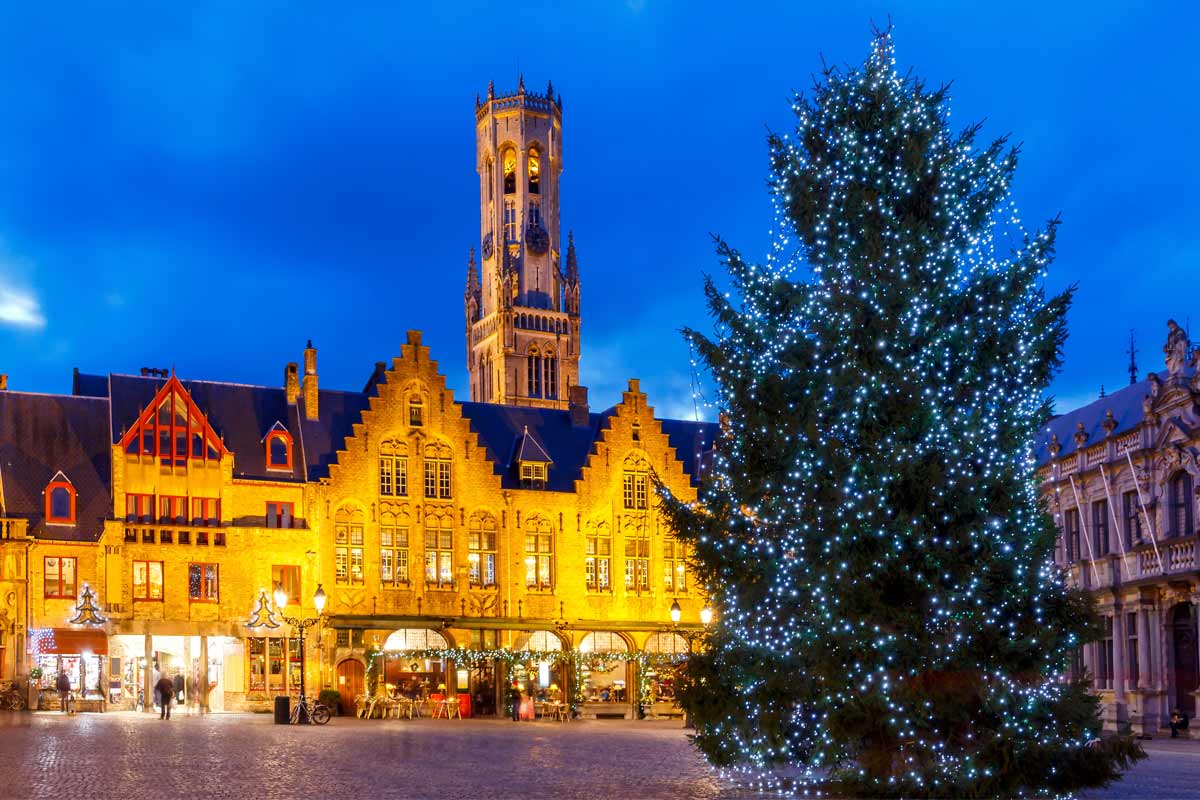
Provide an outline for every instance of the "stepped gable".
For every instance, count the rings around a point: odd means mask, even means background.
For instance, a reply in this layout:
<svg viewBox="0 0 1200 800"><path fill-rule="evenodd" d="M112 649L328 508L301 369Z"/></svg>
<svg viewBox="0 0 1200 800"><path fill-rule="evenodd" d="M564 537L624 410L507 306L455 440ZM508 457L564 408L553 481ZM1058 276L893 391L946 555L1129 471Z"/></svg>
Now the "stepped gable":
<svg viewBox="0 0 1200 800"><path fill-rule="evenodd" d="M291 481L305 481L303 448L297 406L289 406L283 388L193 380L179 381L234 457L233 477ZM112 374L108 379L112 414L112 442L117 444L170 379ZM264 438L277 422L284 426L293 439L293 467L291 471L267 470ZM86 386L92 381L80 375L80 384Z"/></svg>
<svg viewBox="0 0 1200 800"><path fill-rule="evenodd" d="M101 535L105 518L111 515L111 448L109 430L109 404L106 399L88 396L51 395L0 391L0 490L6 515L29 520L29 533L39 539L96 542ZM60 470L76 491L76 523L71 525L45 523L45 488Z"/></svg>
<svg viewBox="0 0 1200 800"><path fill-rule="evenodd" d="M527 429L554 464L548 471L546 488L551 491L574 492L574 481L581 477L583 465L600 431L615 412L612 408L596 414L589 414L588 425L572 426L569 410L512 406L473 402L459 402L460 410L464 418L468 419L481 444L485 447L504 488L521 488L517 470L508 466Z"/></svg>
<svg viewBox="0 0 1200 800"><path fill-rule="evenodd" d="M1059 459L1075 453L1078 448L1075 439L1079 423L1083 423L1083 431L1089 435L1083 447L1091 446L1106 439L1106 432L1102 426L1108 411L1112 411L1113 417L1117 424L1111 435L1115 437L1138 427L1144 420L1143 399L1151 395L1151 381L1147 378L1076 409L1070 410L1050 420L1036 438L1035 454L1038 465L1043 465L1053 460L1048 448L1054 435L1062 448L1058 455ZM1166 370L1156 373L1163 385L1168 382L1169 374ZM1185 379L1193 373L1189 367L1182 374Z"/></svg>

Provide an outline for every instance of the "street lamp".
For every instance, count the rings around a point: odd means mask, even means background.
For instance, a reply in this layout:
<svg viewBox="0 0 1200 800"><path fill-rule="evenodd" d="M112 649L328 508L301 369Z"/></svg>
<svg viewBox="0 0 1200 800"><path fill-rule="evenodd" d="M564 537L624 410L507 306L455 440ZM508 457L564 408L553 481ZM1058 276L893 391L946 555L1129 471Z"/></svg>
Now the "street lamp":
<svg viewBox="0 0 1200 800"><path fill-rule="evenodd" d="M306 705L305 650L307 634L307 629L319 623L322 617L327 597L320 583L313 597L313 602L317 612L317 616L312 618L289 617L284 613L288 602L288 596L282 584L278 584L273 594L277 609L283 622L299 629L300 649L300 683L299 708L296 721L301 724L310 724Z"/></svg>
<svg viewBox="0 0 1200 800"><path fill-rule="evenodd" d="M703 626L707 627L712 621L713 612L710 606L706 605L700 610L700 619Z"/></svg>
<svg viewBox="0 0 1200 800"><path fill-rule="evenodd" d="M681 608L677 600L674 600L670 609L670 615L673 625L677 625L681 618Z"/></svg>

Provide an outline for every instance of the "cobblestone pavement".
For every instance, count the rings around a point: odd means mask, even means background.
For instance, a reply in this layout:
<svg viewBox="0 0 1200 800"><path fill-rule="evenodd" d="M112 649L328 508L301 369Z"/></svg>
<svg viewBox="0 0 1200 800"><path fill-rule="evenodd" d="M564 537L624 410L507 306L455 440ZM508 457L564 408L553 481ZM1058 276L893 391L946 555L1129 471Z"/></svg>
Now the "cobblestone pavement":
<svg viewBox="0 0 1200 800"><path fill-rule="evenodd" d="M129 712L74 715L0 713L0 798L172 798L272 800L276 798L562 798L715 798L731 796L691 746L679 722L584 721L515 723L504 720L361 720L337 717L325 726L275 726L269 715L217 714L202 718L176 715L169 721Z"/></svg>
<svg viewBox="0 0 1200 800"><path fill-rule="evenodd" d="M268 715L218 714L205 717L177 715L170 721L127 712L77 715L0 713L0 798L157 798L237 799L315 798L524 798L686 798L728 800L753 796L733 789L717 778L691 746L678 722L628 722L514 723L502 720L441 720L367 721L337 717L326 727L275 726ZM1159 740L1144 743L1151 758L1138 764L1119 784L1084 794L1083 800L1151 799L1156 800L1200 800L1200 742Z"/></svg>

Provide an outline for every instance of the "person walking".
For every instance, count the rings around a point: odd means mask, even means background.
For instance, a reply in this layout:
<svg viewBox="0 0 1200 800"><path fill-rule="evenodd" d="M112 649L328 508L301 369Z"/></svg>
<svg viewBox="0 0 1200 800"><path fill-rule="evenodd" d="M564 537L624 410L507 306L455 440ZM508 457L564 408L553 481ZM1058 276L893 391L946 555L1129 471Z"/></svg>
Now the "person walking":
<svg viewBox="0 0 1200 800"><path fill-rule="evenodd" d="M68 712L69 698L71 687L70 679L65 671L59 671L56 681L56 687L59 697L61 710L64 714Z"/></svg>
<svg viewBox="0 0 1200 800"><path fill-rule="evenodd" d="M164 675L156 684L155 688L161 699L161 706L160 719L165 719L169 720L174 691L174 685L172 679Z"/></svg>

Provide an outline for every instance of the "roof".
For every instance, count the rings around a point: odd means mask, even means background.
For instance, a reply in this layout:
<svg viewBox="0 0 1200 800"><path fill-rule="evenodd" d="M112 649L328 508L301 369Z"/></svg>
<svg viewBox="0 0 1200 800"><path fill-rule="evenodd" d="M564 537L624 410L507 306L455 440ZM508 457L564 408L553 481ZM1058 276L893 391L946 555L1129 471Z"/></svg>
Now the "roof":
<svg viewBox="0 0 1200 800"><path fill-rule="evenodd" d="M0 391L0 488L7 516L29 519L29 532L36 538L96 542L102 533L104 519L111 515L111 456L109 426L109 403L102 398ZM76 521L74 525L46 525L44 489L60 470L76 491Z"/></svg>
<svg viewBox="0 0 1200 800"><path fill-rule="evenodd" d="M329 467L336 459L338 450L342 449L347 438L352 435L354 424L361 422L363 411L368 408L370 396L376 394L375 384L371 383L371 393L353 392L321 389L318 393L318 419L309 421L301 415L300 425L303 439L304 457L308 467L308 479L314 481L329 475Z"/></svg>
<svg viewBox="0 0 1200 800"><path fill-rule="evenodd" d="M1035 454L1039 466L1047 463L1052 459L1048 449L1054 435L1062 447L1057 457L1061 459L1076 452L1078 447L1074 439L1081 422L1087 438L1083 446L1088 447L1104 440L1108 434L1102 426L1110 410L1116 425L1110 436L1118 436L1138 427L1144 420L1143 399L1151 394L1150 382L1148 378L1114 392L1079 408L1071 410L1053 418L1048 422L1035 442ZM1169 374L1165 371L1156 373L1165 385ZM1190 368L1183 373L1185 378L1191 374Z"/></svg>
<svg viewBox="0 0 1200 800"><path fill-rule="evenodd" d="M719 423L668 419L659 419L658 421L682 463L684 471L689 475L693 486L698 486L702 477L711 472L714 443L720 431Z"/></svg>
<svg viewBox="0 0 1200 800"><path fill-rule="evenodd" d="M510 468L514 463L527 462L534 462L551 464L553 461L539 442L534 434L526 428L516 441L513 458L509 462Z"/></svg>

